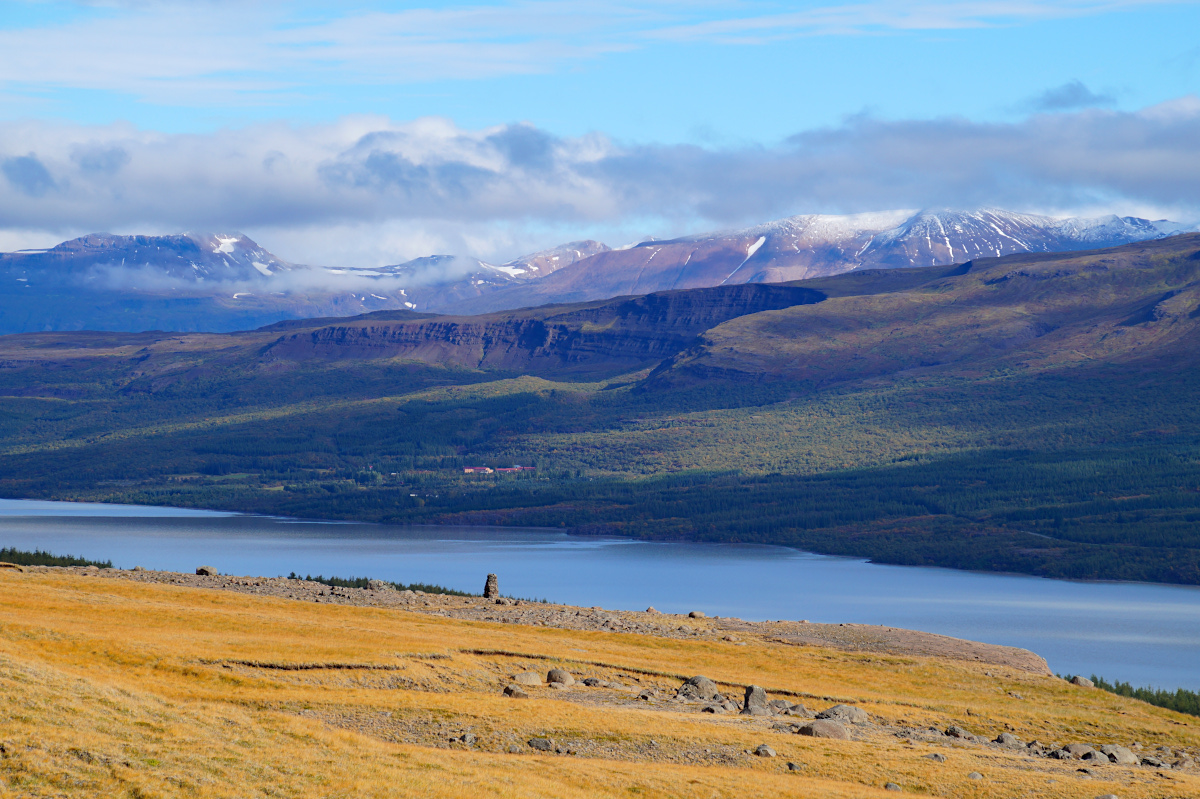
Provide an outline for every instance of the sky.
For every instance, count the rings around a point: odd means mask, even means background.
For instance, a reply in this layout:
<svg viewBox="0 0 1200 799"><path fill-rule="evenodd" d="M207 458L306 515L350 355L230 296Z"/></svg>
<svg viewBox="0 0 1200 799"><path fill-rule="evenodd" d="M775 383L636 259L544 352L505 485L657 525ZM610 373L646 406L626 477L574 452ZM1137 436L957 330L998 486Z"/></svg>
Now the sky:
<svg viewBox="0 0 1200 799"><path fill-rule="evenodd" d="M45 246L87 232L144 233L241 230L286 260L305 263L378 265L442 251L499 260L573 239L597 238L610 244L753 224L794 214L985 206L1058 215L1118 213L1200 223L1200 9L1198 3L1088 0L945 2L536 2L447 3L98 0L94 2L0 1L0 250Z"/></svg>

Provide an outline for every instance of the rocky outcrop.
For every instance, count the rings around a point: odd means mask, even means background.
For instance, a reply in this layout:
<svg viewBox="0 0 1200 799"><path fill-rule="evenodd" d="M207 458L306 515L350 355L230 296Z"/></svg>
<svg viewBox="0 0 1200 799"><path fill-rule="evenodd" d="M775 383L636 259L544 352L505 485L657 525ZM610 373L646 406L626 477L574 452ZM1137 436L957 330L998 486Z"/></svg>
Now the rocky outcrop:
<svg viewBox="0 0 1200 799"><path fill-rule="evenodd" d="M825 295L815 290L781 286L742 285L689 291L668 292L572 307L555 306L476 317L443 317L407 321L372 315L286 334L264 347L261 355L268 360L318 358L339 359L395 358L528 373L608 372L616 374L660 362L692 344L697 335L725 321L745 315L822 301Z"/></svg>

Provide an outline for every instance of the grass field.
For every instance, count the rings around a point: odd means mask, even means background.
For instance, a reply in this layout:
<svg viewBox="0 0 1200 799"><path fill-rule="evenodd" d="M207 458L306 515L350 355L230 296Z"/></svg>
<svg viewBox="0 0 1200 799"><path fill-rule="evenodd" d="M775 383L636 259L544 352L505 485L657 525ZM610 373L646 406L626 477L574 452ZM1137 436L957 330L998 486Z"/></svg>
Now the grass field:
<svg viewBox="0 0 1200 799"><path fill-rule="evenodd" d="M751 639L744 645L461 621L395 610L334 606L59 573L0 570L0 796L236 796L884 796L883 783L898 782L907 792L935 796L1182 797L1200 795L1200 777L1111 764L1098 776L1083 774L1072 764L975 746L910 742L899 736L866 731L855 741L826 741L774 730L770 720L682 712L668 703L604 702L583 688L562 692L535 687L529 700L507 699L500 691L514 673L558 666L635 687L678 688L680 676L702 673L734 690L750 682L803 697L809 708L839 701L855 702L883 722L919 727L958 724L989 739L1004 730L1039 741L1200 746L1197 720L1102 691L1077 688L1057 678L957 661L851 653ZM533 754L526 740L547 736L579 754ZM763 759L742 753L766 742L780 757ZM479 738L473 747L449 740L468 731ZM315 665L299 672L264 666ZM935 751L947 756L944 764L922 757Z"/></svg>

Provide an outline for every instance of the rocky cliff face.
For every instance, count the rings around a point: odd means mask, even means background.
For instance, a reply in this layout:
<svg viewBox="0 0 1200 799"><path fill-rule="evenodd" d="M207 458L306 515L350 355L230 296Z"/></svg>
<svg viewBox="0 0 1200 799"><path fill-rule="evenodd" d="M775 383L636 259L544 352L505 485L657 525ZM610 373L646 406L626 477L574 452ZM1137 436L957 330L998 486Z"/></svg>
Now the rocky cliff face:
<svg viewBox="0 0 1200 799"><path fill-rule="evenodd" d="M346 358L397 358L536 374L593 373L615 374L655 364L689 346L702 331L739 316L821 301L825 295L813 290L783 286L743 285L681 292L668 292L572 307L556 306L476 317L440 317L411 321L370 317L288 333L264 348L263 356L270 359Z"/></svg>

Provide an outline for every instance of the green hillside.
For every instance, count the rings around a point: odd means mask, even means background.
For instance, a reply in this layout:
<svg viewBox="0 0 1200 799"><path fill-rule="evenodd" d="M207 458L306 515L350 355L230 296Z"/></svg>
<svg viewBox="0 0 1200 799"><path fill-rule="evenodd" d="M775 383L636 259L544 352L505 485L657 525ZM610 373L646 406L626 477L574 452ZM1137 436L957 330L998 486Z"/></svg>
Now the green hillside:
<svg viewBox="0 0 1200 799"><path fill-rule="evenodd" d="M889 562L1014 571L1065 577L1200 583L1200 420L1195 345L1200 313L1200 236L1190 235L1092 253L1007 257L957 267L855 273L799 283L794 305L772 295L672 294L476 317L326 319L235 335L58 333L0 337L0 492L7 496L171 504L332 518L543 525L656 538L771 542ZM464 476L462 466L536 465L537 472Z"/></svg>

